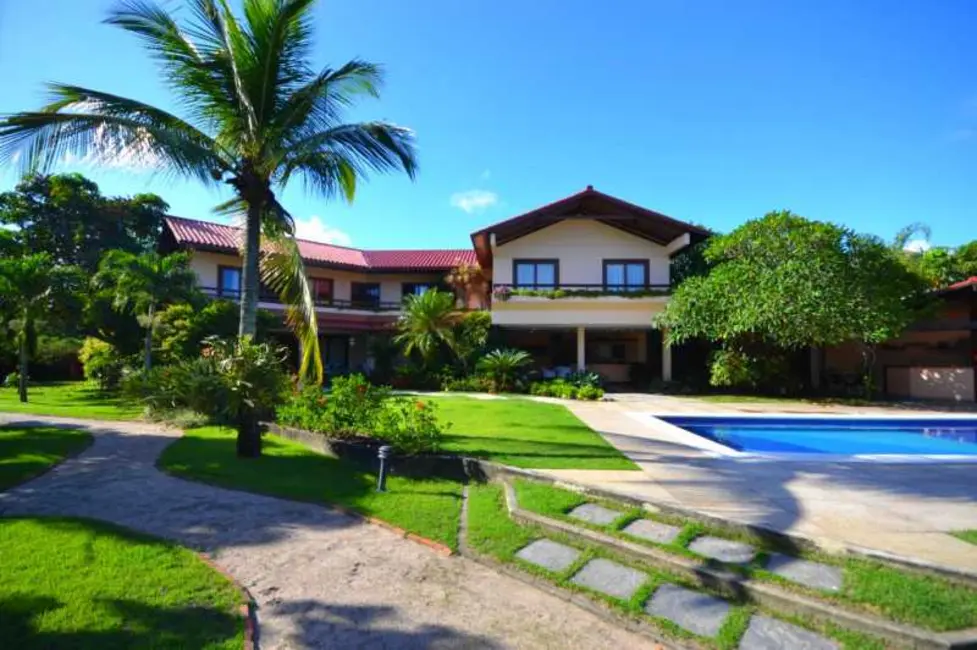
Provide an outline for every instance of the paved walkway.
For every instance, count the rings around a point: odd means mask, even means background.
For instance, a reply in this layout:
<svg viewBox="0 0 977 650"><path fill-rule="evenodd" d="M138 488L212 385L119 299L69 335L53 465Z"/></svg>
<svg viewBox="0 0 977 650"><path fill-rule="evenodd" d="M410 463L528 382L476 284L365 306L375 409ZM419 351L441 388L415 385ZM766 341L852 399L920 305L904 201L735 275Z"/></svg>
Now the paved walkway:
<svg viewBox="0 0 977 650"><path fill-rule="evenodd" d="M642 467L643 472L550 470L549 475L626 493L653 503L677 504L718 516L819 539L824 542L860 546L977 572L977 548L947 534L947 531L977 528L977 468L974 464L904 465L826 462L763 462L716 458L675 442L629 413L784 412L777 404L728 405L660 396L634 395L607 403L568 403L569 409ZM791 412L879 413L892 410L836 406L798 405Z"/></svg>
<svg viewBox="0 0 977 650"><path fill-rule="evenodd" d="M443 558L382 528L316 506L216 488L169 477L154 469L154 460L179 433L148 424L83 422L64 419L0 414L0 422L56 422L86 426L97 436L93 447L39 478L0 495L0 515L49 514L94 517L160 536L206 552L250 590L257 602L260 648L414 649L589 648L649 648L655 646L561 600L463 558Z"/></svg>

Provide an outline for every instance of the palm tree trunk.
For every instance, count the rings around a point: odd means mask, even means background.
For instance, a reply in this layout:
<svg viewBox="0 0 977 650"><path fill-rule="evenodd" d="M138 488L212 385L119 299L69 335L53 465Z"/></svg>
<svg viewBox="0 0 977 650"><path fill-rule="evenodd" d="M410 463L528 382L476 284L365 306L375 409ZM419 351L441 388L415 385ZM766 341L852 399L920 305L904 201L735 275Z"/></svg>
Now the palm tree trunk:
<svg viewBox="0 0 977 650"><path fill-rule="evenodd" d="M144 370L148 372L151 368L152 358L151 360L152 350L153 327L154 311L154 304L150 303L147 315L148 316L144 349Z"/></svg>
<svg viewBox="0 0 977 650"><path fill-rule="evenodd" d="M248 209L245 230L244 263L242 277L242 292L240 308L239 336L256 336L257 307L259 287L259 265L261 214L262 206L260 201L253 200L248 202Z"/></svg>
<svg viewBox="0 0 977 650"><path fill-rule="evenodd" d="M27 387L29 366L28 343L28 332L29 324L25 317L25 321L19 339L19 363L18 368L19 376L18 387L19 401L22 403L28 403L28 398Z"/></svg>

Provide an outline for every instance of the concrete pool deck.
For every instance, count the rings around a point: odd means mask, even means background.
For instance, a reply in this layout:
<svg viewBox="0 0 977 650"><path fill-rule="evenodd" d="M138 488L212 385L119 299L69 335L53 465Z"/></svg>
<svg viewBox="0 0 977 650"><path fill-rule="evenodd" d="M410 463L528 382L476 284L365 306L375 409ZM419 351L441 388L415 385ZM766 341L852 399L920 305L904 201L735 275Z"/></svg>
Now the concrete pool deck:
<svg viewBox="0 0 977 650"><path fill-rule="evenodd" d="M907 464L843 462L776 461L721 458L677 442L634 414L723 414L790 413L865 415L893 414L893 409L799 404L722 404L668 396L624 395L609 403L568 403L567 407L640 466L642 471L544 470L549 476L618 492L651 502L692 508L707 514L811 538L827 545L857 546L965 570L977 572L977 547L951 536L948 532L977 528L977 468L973 463ZM902 413L909 416L947 415L945 411L916 410Z"/></svg>

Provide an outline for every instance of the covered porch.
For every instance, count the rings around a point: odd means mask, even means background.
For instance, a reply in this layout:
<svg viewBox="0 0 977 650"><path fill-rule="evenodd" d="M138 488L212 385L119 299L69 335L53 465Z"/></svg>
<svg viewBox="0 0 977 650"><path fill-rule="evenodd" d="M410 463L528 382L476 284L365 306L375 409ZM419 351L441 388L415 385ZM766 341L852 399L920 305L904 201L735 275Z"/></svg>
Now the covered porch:
<svg viewBox="0 0 977 650"><path fill-rule="evenodd" d="M500 328L500 336L506 346L525 350L533 356L535 369L547 376L564 374L576 370L587 370L599 373L608 383L646 388L654 380L670 381L672 377L672 350L664 344L663 332L653 328L622 328L577 326L573 327L509 327Z"/></svg>

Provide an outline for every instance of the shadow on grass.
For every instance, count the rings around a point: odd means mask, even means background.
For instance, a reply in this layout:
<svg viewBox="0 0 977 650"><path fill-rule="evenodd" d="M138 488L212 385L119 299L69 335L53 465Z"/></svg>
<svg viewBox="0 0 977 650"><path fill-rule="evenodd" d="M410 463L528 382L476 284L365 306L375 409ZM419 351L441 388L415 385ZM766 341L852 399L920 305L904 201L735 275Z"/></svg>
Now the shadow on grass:
<svg viewBox="0 0 977 650"><path fill-rule="evenodd" d="M48 650L58 648L77 650L105 650L139 648L155 648L179 650L204 647L223 648L240 647L243 625L239 616L202 606L168 607L154 607L141 602L121 599L94 599L91 607L106 618L97 622L96 629L49 630L43 620L49 614L51 620L57 620L59 611L66 605L53 597L35 597L28 594L16 594L0 600L0 636L4 647L20 650Z"/></svg>
<svg viewBox="0 0 977 650"><path fill-rule="evenodd" d="M22 426L0 426L0 490L4 490L26 481L42 473L65 458L78 453L91 444L91 436L77 429L47 426L32 427Z"/></svg>
<svg viewBox="0 0 977 650"><path fill-rule="evenodd" d="M481 650L501 650L502 646L488 638L470 634L458 629L442 625L423 625L409 629L383 628L382 624L386 620L396 619L397 611L394 607L382 606L329 604L313 600L300 600L285 602L274 606L275 614L290 616L298 629L290 640L297 648L394 648L398 650L430 650L436 648L477 648Z"/></svg>

